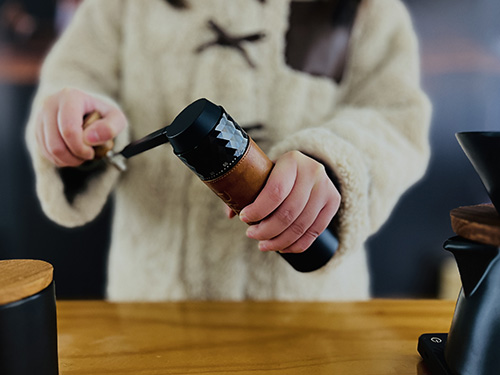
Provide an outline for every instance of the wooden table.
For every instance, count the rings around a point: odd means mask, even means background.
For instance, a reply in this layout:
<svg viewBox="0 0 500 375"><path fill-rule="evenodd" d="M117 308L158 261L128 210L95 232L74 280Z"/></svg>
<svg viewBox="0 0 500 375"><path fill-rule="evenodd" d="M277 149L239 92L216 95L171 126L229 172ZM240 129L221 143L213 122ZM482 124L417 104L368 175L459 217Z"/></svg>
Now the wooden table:
<svg viewBox="0 0 500 375"><path fill-rule="evenodd" d="M454 308L453 301L374 300L360 303L294 303L260 302L227 303L213 302L165 303L110 303L99 301L58 301L59 357L61 374L107 374L285 374L334 374L351 375L426 374L416 349L418 337L423 333L448 332Z"/></svg>

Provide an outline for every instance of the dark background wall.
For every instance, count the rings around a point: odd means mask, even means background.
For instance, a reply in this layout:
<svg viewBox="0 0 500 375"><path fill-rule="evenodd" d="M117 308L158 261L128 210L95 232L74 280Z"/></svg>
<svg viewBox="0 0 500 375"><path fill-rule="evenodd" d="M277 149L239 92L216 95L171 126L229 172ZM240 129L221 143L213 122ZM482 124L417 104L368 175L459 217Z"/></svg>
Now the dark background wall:
<svg viewBox="0 0 500 375"><path fill-rule="evenodd" d="M56 16L56 0L2 0L0 4L0 186L0 259L21 258L43 259L54 265L57 295L60 298L99 298L104 295L105 269L109 239L110 215L111 207L109 203L97 220L84 227L70 230L59 226L45 218L35 195L35 183L29 158L24 145L24 128L29 111L32 97L35 91L36 79L39 62L58 33L53 22ZM15 28L16 21L25 16L20 24L29 26ZM70 6L77 3L72 0L66 4Z"/></svg>
<svg viewBox="0 0 500 375"><path fill-rule="evenodd" d="M390 219L378 234L371 238L368 245L372 275L374 297L433 297L437 295L439 274L443 261L449 257L440 245L452 234L449 222L449 211L458 206L480 203L488 200L481 183L455 140L454 132L469 130L498 130L500 126L500 29L500 3L496 0L407 0L421 42L423 75L422 82L434 105L431 135L432 157L426 177L403 196ZM102 298L103 294L111 209L110 203L97 220L86 227L70 230L59 227L46 219L42 214L34 193L34 181L23 139L24 127L35 85L31 78L38 54L47 46L47 42L33 41L34 36L15 37L3 27L0 36L0 195L0 259L19 258L34 258L46 260L54 264L58 298ZM47 0L43 9L38 11L43 19L55 14L54 2ZM38 31L43 40L55 32L43 25ZM32 1L24 0L26 4L41 4L40 0ZM26 8L36 16L36 8ZM0 1L1 10L6 2Z"/></svg>

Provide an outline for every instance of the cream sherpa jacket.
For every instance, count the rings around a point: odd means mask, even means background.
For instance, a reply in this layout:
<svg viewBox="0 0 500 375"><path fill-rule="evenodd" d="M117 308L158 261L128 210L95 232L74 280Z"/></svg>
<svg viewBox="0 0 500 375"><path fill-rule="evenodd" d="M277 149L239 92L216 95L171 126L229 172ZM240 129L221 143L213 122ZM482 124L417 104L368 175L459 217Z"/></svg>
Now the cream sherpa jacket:
<svg viewBox="0 0 500 375"><path fill-rule="evenodd" d="M254 299L303 300L351 300L369 298L369 278L364 243L386 220L402 193L424 174L429 154L428 133L430 105L419 84L419 62L417 41L407 12L399 0L365 0L360 7L350 42L347 69L340 85L328 79L293 70L284 63L284 46L290 0L190 0L189 10L179 10L160 0L85 0L69 28L51 51L42 69L40 84L27 129L27 141L36 174L37 192L44 211L52 220L69 227L83 225L98 215L110 194L114 194L114 216L109 263L107 295L110 300ZM66 87L74 87L116 103L128 117L129 128L116 139L116 149L166 125L189 103L203 96L222 106L241 124L263 123L265 141L261 145L272 159L290 150L299 150L325 162L338 176L343 200L338 215L339 250L329 263L320 270L303 274L294 270L277 254L259 252L256 241L245 237L246 225L237 219L229 220L224 215L221 202L173 153L169 144L129 159L127 172L121 174L111 167L93 177L70 204L65 197L63 184L57 169L38 152L34 135L34 116L44 97ZM264 40L243 45L257 66L254 70L235 49L216 46L195 55L196 48L215 37L206 24L211 18L235 35L245 35L262 31L267 34Z"/></svg>

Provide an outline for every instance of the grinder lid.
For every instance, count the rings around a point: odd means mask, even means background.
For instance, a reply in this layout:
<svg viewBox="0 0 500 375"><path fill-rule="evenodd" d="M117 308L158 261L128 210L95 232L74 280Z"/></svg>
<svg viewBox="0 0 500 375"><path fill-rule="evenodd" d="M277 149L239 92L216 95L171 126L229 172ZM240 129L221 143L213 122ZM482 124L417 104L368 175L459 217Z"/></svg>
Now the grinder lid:
<svg viewBox="0 0 500 375"><path fill-rule="evenodd" d="M203 138L205 138L218 123L223 113L222 107L218 106L206 99L202 98L192 103L183 110L166 129L166 135L173 147L175 154L182 154L195 148Z"/></svg>
<svg viewBox="0 0 500 375"><path fill-rule="evenodd" d="M0 308L4 305L29 297L38 293L46 288L53 280L53 266L45 261L26 259L13 259L11 260L0 260Z"/></svg>

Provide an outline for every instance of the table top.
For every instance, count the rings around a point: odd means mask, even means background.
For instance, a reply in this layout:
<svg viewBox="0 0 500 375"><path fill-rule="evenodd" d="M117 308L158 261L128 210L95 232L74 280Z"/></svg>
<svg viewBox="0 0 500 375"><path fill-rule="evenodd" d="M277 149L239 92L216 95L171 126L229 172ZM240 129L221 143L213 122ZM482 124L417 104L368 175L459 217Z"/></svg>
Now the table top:
<svg viewBox="0 0 500 375"><path fill-rule="evenodd" d="M385 375L426 374L416 349L419 336L424 333L448 332L454 308L453 301L413 300L374 300L366 302L302 303L272 302L198 302L164 303L109 303L102 301L57 301L60 371L61 375L84 374L235 374L328 374Z"/></svg>

